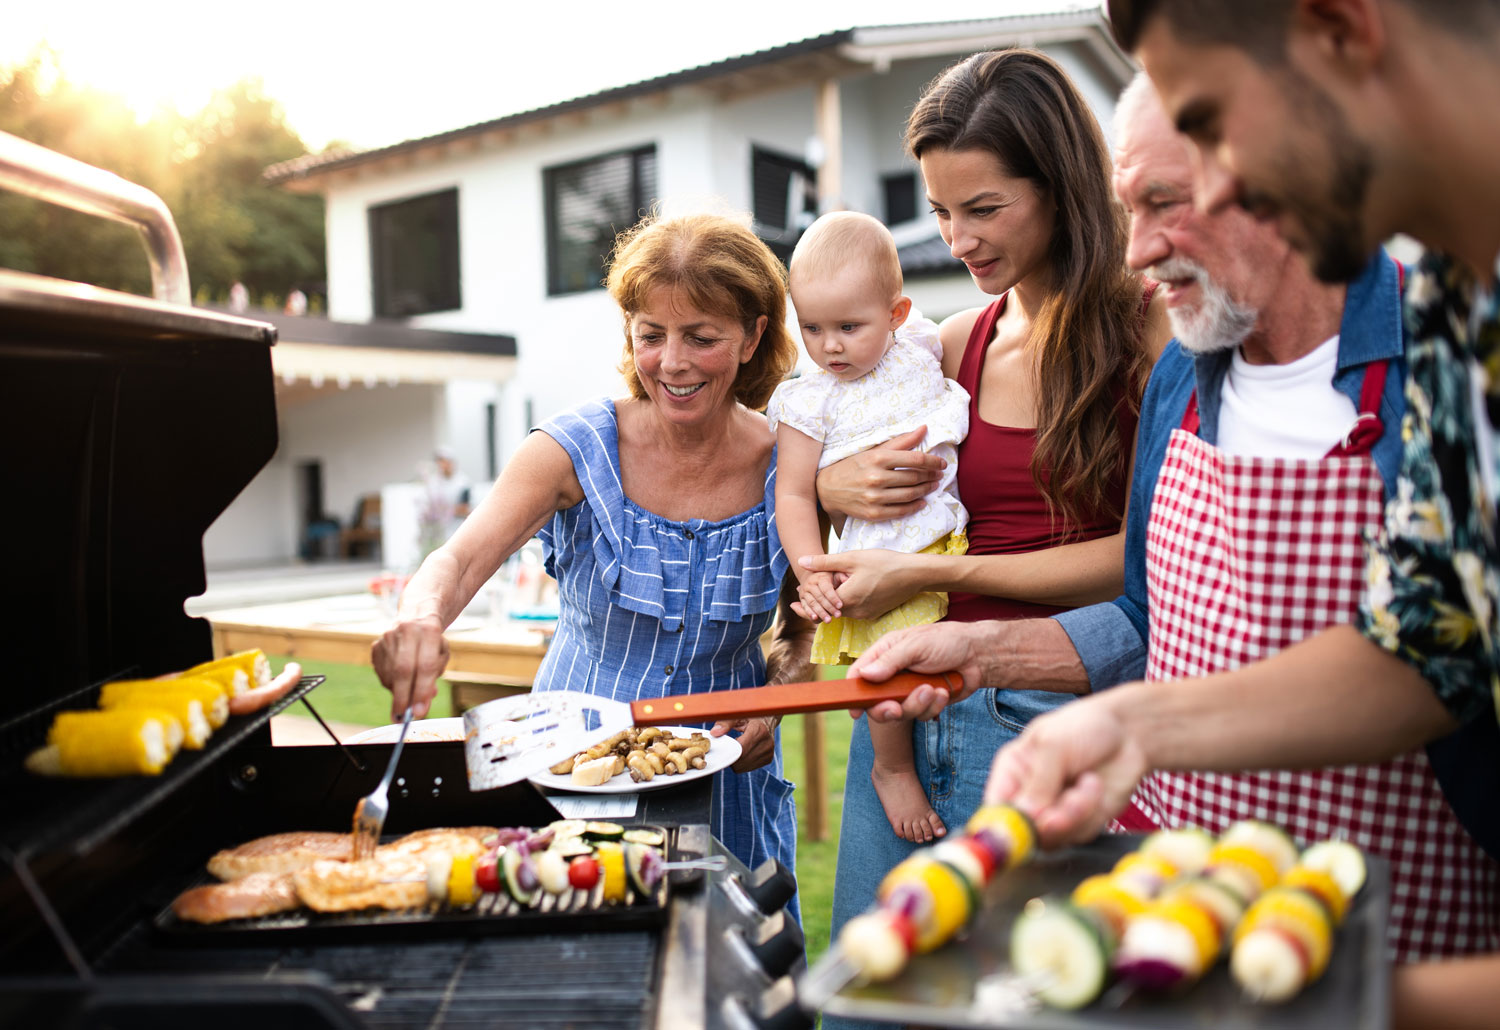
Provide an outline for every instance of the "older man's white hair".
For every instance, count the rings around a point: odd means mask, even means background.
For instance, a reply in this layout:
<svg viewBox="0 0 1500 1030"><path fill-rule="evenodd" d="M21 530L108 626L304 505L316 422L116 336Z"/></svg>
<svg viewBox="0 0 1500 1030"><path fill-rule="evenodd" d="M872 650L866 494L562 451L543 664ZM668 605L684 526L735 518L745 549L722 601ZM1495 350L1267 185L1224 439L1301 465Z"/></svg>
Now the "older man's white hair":
<svg viewBox="0 0 1500 1030"><path fill-rule="evenodd" d="M1223 287L1212 279L1204 267L1186 257L1174 256L1147 269L1147 275L1158 281L1174 281L1191 278L1199 284L1201 301L1192 307L1180 305L1168 309L1168 316L1178 343L1193 353L1208 353L1235 348L1253 332L1259 317L1258 310L1240 303ZM1117 151L1125 148L1132 136L1155 125L1156 130L1174 133L1154 86L1144 72L1138 72L1119 97L1113 115L1112 127ZM1180 137L1184 151L1190 146L1185 137Z"/></svg>

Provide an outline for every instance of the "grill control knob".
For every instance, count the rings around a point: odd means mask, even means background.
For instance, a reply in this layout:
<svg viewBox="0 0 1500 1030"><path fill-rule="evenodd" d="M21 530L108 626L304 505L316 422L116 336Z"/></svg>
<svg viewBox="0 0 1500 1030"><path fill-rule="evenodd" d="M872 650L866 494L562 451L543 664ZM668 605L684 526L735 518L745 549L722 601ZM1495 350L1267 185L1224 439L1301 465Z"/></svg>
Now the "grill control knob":
<svg viewBox="0 0 1500 1030"><path fill-rule="evenodd" d="M805 944L803 932L796 922L788 918L783 910L772 915L761 925L749 947L757 962L772 980L787 974L803 958Z"/></svg>
<svg viewBox="0 0 1500 1030"><path fill-rule="evenodd" d="M769 858L752 872L750 882L743 884L743 888L759 910L767 915L779 912L794 896L797 885L793 873L775 859Z"/></svg>

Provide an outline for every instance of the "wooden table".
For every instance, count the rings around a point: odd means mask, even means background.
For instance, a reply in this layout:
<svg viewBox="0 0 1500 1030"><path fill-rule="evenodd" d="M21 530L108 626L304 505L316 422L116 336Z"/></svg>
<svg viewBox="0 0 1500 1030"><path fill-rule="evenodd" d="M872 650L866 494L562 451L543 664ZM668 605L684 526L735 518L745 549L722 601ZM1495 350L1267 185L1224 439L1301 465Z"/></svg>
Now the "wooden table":
<svg viewBox="0 0 1500 1030"><path fill-rule="evenodd" d="M302 659L369 666L371 643L390 626L392 616L381 611L374 596L351 595L216 611L204 615L211 622L215 656L256 648L266 652ZM503 693L529 689L547 649L547 635L518 621L493 626L486 620L462 616L446 634L450 649L449 665L443 676L453 687L455 708L462 708ZM821 714L812 712L804 717L805 798L808 832L815 841L828 838L826 756Z"/></svg>
<svg viewBox="0 0 1500 1030"><path fill-rule="evenodd" d="M373 597L347 596L216 611L206 615L212 626L216 656L253 648L303 659L369 665L371 643L391 625L391 617L381 612ZM534 628L515 622L494 626L483 620L462 616L446 634L450 646L449 679L467 675L530 685L547 649L547 636Z"/></svg>

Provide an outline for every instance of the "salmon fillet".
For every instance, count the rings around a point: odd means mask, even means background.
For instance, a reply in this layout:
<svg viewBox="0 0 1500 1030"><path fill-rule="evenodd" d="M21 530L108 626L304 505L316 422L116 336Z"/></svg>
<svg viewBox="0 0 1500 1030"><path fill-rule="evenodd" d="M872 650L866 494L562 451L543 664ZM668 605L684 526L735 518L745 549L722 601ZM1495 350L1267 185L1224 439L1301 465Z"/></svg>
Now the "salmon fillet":
<svg viewBox="0 0 1500 1030"><path fill-rule="evenodd" d="M216 923L231 919L252 918L292 910L300 906L290 874L254 873L229 882L196 887L183 892L172 904L172 910L179 919L200 923Z"/></svg>

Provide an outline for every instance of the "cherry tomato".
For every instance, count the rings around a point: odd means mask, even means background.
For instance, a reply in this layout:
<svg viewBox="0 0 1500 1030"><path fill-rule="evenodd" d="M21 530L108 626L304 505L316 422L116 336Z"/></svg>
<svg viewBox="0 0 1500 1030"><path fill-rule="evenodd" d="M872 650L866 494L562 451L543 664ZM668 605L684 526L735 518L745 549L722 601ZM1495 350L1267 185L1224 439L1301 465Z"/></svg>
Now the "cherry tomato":
<svg viewBox="0 0 1500 1030"><path fill-rule="evenodd" d="M481 859L475 867L476 885L483 891L487 893L498 893L501 888L497 861L495 856L491 854Z"/></svg>
<svg viewBox="0 0 1500 1030"><path fill-rule="evenodd" d="M581 890L590 890L598 883L600 875L600 869L598 861L591 855L581 855L574 858L570 863L568 869L568 876L570 884L575 888Z"/></svg>

